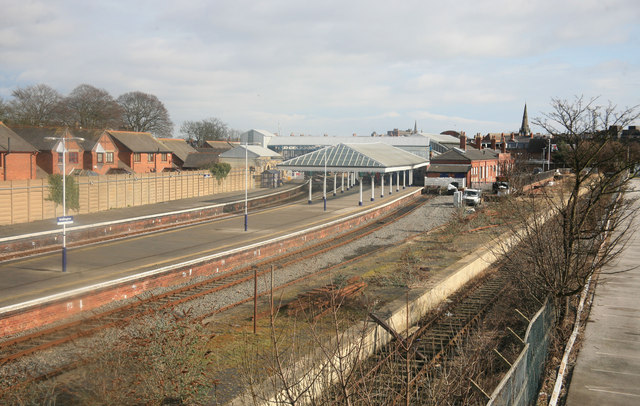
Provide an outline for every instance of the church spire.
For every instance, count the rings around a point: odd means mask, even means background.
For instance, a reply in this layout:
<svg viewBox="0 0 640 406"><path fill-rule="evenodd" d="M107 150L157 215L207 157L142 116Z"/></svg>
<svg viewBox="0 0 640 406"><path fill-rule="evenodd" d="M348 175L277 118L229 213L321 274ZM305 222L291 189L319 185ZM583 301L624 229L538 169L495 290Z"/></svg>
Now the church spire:
<svg viewBox="0 0 640 406"><path fill-rule="evenodd" d="M521 126L519 130L519 134L522 135L527 135L531 133L528 120L527 107L526 103L525 102L523 117Z"/></svg>
<svg viewBox="0 0 640 406"><path fill-rule="evenodd" d="M413 134L417 134L418 133L417 128L417 120L415 120L414 123L414 127Z"/></svg>

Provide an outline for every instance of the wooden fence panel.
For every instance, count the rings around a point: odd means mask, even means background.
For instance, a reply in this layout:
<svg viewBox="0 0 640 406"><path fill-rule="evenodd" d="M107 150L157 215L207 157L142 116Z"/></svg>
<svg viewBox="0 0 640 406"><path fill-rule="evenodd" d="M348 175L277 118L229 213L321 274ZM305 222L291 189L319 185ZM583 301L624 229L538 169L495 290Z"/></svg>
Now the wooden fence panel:
<svg viewBox="0 0 640 406"><path fill-rule="evenodd" d="M29 180L29 187L29 221L35 221L44 219L44 200L48 195L48 191L45 190L43 180Z"/></svg>
<svg viewBox="0 0 640 406"><path fill-rule="evenodd" d="M11 203L13 187L12 189L12 181L6 181L1 183L4 185L0 188L0 224L12 224L12 211L13 207Z"/></svg>
<svg viewBox="0 0 640 406"><path fill-rule="evenodd" d="M180 199L244 190L245 189L244 169L235 169L230 172L226 179L219 181L205 171L174 173L157 173L126 175L110 175L75 178L79 188L79 197L80 209L76 212L68 210L68 214L90 213L109 209L157 203ZM62 215L62 208L47 199L49 195L48 179L33 180L0 182L0 225L12 224L52 218ZM249 178L249 188L255 187L255 176Z"/></svg>

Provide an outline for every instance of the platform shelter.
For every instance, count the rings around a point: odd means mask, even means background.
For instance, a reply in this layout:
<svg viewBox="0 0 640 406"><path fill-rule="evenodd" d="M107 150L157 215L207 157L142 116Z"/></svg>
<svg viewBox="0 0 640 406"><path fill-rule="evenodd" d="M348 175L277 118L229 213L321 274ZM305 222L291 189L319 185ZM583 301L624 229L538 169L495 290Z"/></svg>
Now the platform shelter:
<svg viewBox="0 0 640 406"><path fill-rule="evenodd" d="M323 174L323 198L326 210L327 176L333 175L334 179L333 196L337 194L338 175L341 179L340 187L341 192L355 186L358 182L360 190L359 205L362 205L363 197L362 182L365 177L371 177L371 201L375 200L376 181L377 179L381 198L385 196L385 178L387 179L388 193L392 195L395 183L396 191L409 185L413 185L413 170L429 165L427 159L387 144L380 143L358 144L350 144L342 143L337 145L331 146L285 161L278 165L279 169L305 172L309 174L310 178L315 174ZM309 204L312 204L312 182L309 181Z"/></svg>

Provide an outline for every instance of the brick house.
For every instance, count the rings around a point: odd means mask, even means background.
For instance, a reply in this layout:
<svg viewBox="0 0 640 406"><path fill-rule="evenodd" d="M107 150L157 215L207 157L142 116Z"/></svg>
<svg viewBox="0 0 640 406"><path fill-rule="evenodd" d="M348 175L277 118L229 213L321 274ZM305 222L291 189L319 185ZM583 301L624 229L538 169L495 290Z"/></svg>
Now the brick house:
<svg viewBox="0 0 640 406"><path fill-rule="evenodd" d="M118 159L134 173L139 173L160 172L172 169L172 155L171 150L154 138L150 133L143 132L117 131L109 130L105 132L112 138L118 150Z"/></svg>
<svg viewBox="0 0 640 406"><path fill-rule="evenodd" d="M63 154L62 140L56 140L46 139L46 137L62 137L69 138L66 142L66 170L68 175L74 171L83 169L83 159L84 149L80 141L71 139L74 135L68 129L47 127L14 127L13 130L20 136L38 150L36 157L36 166L47 174L62 174Z"/></svg>
<svg viewBox="0 0 640 406"><path fill-rule="evenodd" d="M113 140L105 130L73 130L73 135L85 139L82 143L84 149L83 166L85 170L91 171L101 175L115 173L122 171L126 171L126 168L122 168L118 155L119 151Z"/></svg>
<svg viewBox="0 0 640 406"><path fill-rule="evenodd" d="M511 162L510 154L506 152L506 146L503 142L501 152L494 148L488 149L482 149L482 138L478 136L475 140L476 148L467 145L466 137L461 134L459 148L455 148L432 158L430 167L427 170L427 176L432 178L441 177L464 178L468 187L475 188L486 188L496 181L496 178L510 168ZM493 146L497 145L494 141Z"/></svg>
<svg viewBox="0 0 640 406"><path fill-rule="evenodd" d="M172 157L173 165L177 168L182 169L185 162L190 154L199 152L194 148L188 144L186 140L181 138L158 138L158 140L168 148L172 153Z"/></svg>
<svg viewBox="0 0 640 406"><path fill-rule="evenodd" d="M37 149L0 121L0 180L4 181L13 180L24 180L36 178L36 171Z"/></svg>

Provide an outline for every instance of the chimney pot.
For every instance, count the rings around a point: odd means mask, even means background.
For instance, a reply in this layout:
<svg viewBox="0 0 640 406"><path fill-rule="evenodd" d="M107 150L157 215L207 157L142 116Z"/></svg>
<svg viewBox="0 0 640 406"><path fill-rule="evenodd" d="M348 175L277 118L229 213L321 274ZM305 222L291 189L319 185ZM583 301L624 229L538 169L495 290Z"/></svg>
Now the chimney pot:
<svg viewBox="0 0 640 406"><path fill-rule="evenodd" d="M463 131L460 137L460 144L459 146L461 150L466 151L466 137L464 134L464 132Z"/></svg>

